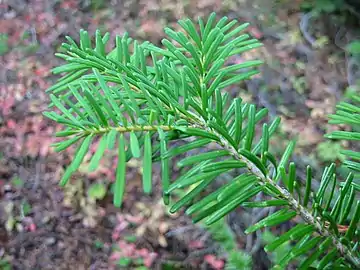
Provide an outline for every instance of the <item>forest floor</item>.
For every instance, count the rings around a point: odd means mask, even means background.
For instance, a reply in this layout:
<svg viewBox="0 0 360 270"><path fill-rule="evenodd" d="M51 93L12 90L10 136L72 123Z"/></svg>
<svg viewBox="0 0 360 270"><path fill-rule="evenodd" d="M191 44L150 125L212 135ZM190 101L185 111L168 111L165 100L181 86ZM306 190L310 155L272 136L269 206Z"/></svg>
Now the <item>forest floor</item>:
<svg viewBox="0 0 360 270"><path fill-rule="evenodd" d="M261 75L231 90L239 93L242 98L268 108L271 116L281 115L283 122L282 129L272 147L280 154L290 138L298 138L298 147L293 157L303 167L309 164L317 168L325 162L341 160L339 153L339 143L325 141L322 135L331 128L327 125L327 115L333 112L335 105L343 96L348 86L354 79L347 70L348 59L344 49L352 34L335 25L309 22L300 9L300 1L291 1L292 4L276 7L266 4L272 1L236 1L206 0L195 1L173 0L108 1L72 0L11 0L1 3L0 72L0 269L116 269L123 265L123 269L223 269L226 256L218 252L219 244L202 226L192 224L188 218L182 215L170 215L162 203L159 191L148 197L141 193L141 173L135 160L129 165L127 194L121 211L112 207L112 197L103 190L114 177L114 171L111 163L105 164L94 174L80 172L74 178L71 185L63 189L58 186L59 177L63 171L63 165L69 164L69 153L55 154L49 145L54 142L54 132L60 128L41 115L47 109L48 97L45 91L57 78L51 74L51 69L62 62L54 56L67 34L77 40L79 31L82 27L92 33L97 29L120 35L127 31L134 38L159 44L164 35L163 26L177 27L176 20L186 17L206 16L214 10L220 16L251 22L250 32L253 36L262 40L265 46L240 56L238 61L257 57L265 60ZM262 236L243 236L244 223L248 225L251 214L240 209L227 220L235 233L238 246L254 256L254 269L268 269L270 262L262 250Z"/></svg>

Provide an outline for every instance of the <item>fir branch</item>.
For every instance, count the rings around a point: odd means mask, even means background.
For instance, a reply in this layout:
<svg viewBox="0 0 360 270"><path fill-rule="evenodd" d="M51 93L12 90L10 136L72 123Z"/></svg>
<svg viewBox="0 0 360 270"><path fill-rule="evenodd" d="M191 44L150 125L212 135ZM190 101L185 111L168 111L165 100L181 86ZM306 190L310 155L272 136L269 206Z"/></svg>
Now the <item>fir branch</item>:
<svg viewBox="0 0 360 270"><path fill-rule="evenodd" d="M121 207L126 181L126 163L130 158L143 156L143 188L145 193L151 192L152 186L151 168L153 161L161 161L164 203L168 204L174 190L194 185L190 192L182 197L169 210L173 213L185 206L195 222L205 219L205 223L211 224L222 218L237 207L261 207L280 206L281 210L261 220L247 229L248 233L266 227L274 226L290 220L298 214L306 224L298 224L264 249L272 250L288 239L296 240L297 244L279 262L283 268L293 259L311 251L318 242L321 248L301 262L300 269L306 269L317 261L318 270L326 266L339 267L360 267L357 234L357 226L360 216L360 202L355 200L355 192L360 188L353 182L354 174L349 174L337 193L335 164L326 167L322 175L319 188L316 193L311 191L312 171L308 166L306 173L306 184L302 192L303 185L296 177L296 167L294 162L290 162L287 174L286 166L296 145L292 142L287 146L279 162L269 151L269 142L281 120L275 119L271 124L263 123L261 139L256 138L256 126L267 114L266 108L257 111L254 104L243 104L240 97L230 102L229 96L223 89L232 84L241 82L259 72L255 69L262 61L256 60L224 67L225 62L230 56L261 46L260 42L246 34L234 37L249 24L236 25L236 21L227 22L226 16L215 24L216 15L212 13L206 23L199 18L199 33L192 21L186 20L178 22L185 32L176 32L167 28L165 31L170 39L162 42L166 49L162 49L146 42L140 45L126 34L122 37L116 36L116 48L107 55L105 48L109 35L102 37L97 30L94 50L87 31L80 31L80 46L68 36L68 43L63 45L69 55L58 55L69 63L54 69L54 73L68 73L49 89L52 111L44 112L45 116L67 127L55 136L68 139L55 143L55 151L61 151L73 145L79 144L73 159L59 183L65 185L84 159L95 136L101 138L89 167L92 171L97 168L106 148L112 148L118 143L118 161L114 193L114 205ZM360 98L355 95L352 103L340 103L336 114L331 117L334 124L348 124L352 126L360 124L359 107ZM171 158L204 147L210 143L216 143L220 149L186 158L178 162L178 167L191 167L172 182L170 175ZM212 181L227 171L246 167L248 172L240 175L201 200L196 200ZM359 170L359 152L344 150L350 159L344 163L351 169ZM356 132L337 131L327 136L332 139L359 140ZM274 199L255 203L248 201L262 191ZM185 145L175 148L169 147L169 142L183 138L194 138ZM159 142L153 147L151 137L157 133ZM154 65L147 66L146 56L151 56ZM129 141L125 138L124 133L129 133ZM349 227L343 225L350 219ZM328 254L321 258L323 251ZM311 210L307 206L312 201ZM278 183L282 179L283 187ZM336 247L330 247L331 241Z"/></svg>

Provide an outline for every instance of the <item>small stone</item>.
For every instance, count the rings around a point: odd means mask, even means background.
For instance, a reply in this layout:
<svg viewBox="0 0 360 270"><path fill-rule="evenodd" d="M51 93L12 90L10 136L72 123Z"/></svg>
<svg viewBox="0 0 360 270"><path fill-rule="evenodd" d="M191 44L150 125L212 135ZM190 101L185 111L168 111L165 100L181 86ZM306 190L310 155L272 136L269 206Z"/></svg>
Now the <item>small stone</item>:
<svg viewBox="0 0 360 270"><path fill-rule="evenodd" d="M57 245L59 249L63 249L65 246L64 242L63 241L59 241L57 244Z"/></svg>
<svg viewBox="0 0 360 270"><path fill-rule="evenodd" d="M18 223L17 222L16 227L17 232L23 232L24 230L24 226L22 224Z"/></svg>
<svg viewBox="0 0 360 270"><path fill-rule="evenodd" d="M47 224L51 219L52 218L48 215L45 215L42 220L43 225L44 224Z"/></svg>
<svg viewBox="0 0 360 270"><path fill-rule="evenodd" d="M7 184L6 183L3 187L4 193L9 192L13 191L12 190L12 189L11 185Z"/></svg>
<svg viewBox="0 0 360 270"><path fill-rule="evenodd" d="M45 245L49 245L48 246L52 245L56 243L56 239L53 237L48 237L50 238L46 238L45 241Z"/></svg>

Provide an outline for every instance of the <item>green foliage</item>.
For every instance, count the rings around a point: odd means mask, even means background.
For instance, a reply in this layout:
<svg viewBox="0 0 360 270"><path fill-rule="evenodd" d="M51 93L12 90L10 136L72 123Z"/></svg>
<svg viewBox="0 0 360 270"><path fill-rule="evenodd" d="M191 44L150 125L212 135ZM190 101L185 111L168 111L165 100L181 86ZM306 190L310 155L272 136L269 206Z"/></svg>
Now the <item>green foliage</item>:
<svg viewBox="0 0 360 270"><path fill-rule="evenodd" d="M137 236L135 235L126 235L125 237L124 235L124 240L130 243L135 243L137 240Z"/></svg>
<svg viewBox="0 0 360 270"><path fill-rule="evenodd" d="M276 269L276 267L280 262L283 257L283 254L286 254L287 251L291 249L291 245L290 245L289 241L287 241L278 246L270 255L270 258L272 263L273 269ZM271 231L266 230L262 235L262 239L265 244L268 245L274 242L277 238L275 235L270 232Z"/></svg>
<svg viewBox="0 0 360 270"><path fill-rule="evenodd" d="M6 258L1 258L0 256L0 268L4 270L9 270L13 269L10 263Z"/></svg>
<svg viewBox="0 0 360 270"><path fill-rule="evenodd" d="M24 182L20 177L16 176L11 179L11 183L15 188L19 188L19 189L23 187L24 183Z"/></svg>
<svg viewBox="0 0 360 270"><path fill-rule="evenodd" d="M317 150L319 158L323 161L334 162L338 159L342 161L344 160L344 156L341 153L341 144L336 142L326 141L325 142L319 143L317 147Z"/></svg>
<svg viewBox="0 0 360 270"><path fill-rule="evenodd" d="M235 270L239 269L248 270L253 269L252 266L252 259L251 255L247 254L247 253L240 250L233 250L232 252L231 250L228 256L227 262L225 266L225 270Z"/></svg>
<svg viewBox="0 0 360 270"><path fill-rule="evenodd" d="M21 209L21 214L23 217L29 215L31 213L32 209L31 205L25 200L23 200L21 204L20 211Z"/></svg>
<svg viewBox="0 0 360 270"><path fill-rule="evenodd" d="M351 127L354 131L335 131L325 136L330 139L345 140L355 142L360 140L360 133L355 130L356 127L359 127L360 123L360 96L358 93L354 93L350 95L348 102L340 102L336 107L337 109L335 114L330 116L330 123L335 124L345 124ZM342 150L340 153L350 158L343 163L347 166L351 169L360 172L360 152L352 150Z"/></svg>
<svg viewBox="0 0 360 270"><path fill-rule="evenodd" d="M102 36L98 30L92 39L87 31L81 30L79 44L69 37L63 45L65 52L56 54L68 63L53 69L54 73L63 75L58 82L48 89L51 98L50 111L44 112L45 116L63 125L65 129L55 134L61 140L53 146L60 151L77 144L76 154L59 182L64 186L86 157L92 143L99 140L98 147L91 163L91 169L96 169L105 149L117 147L118 158L114 191L114 204L120 208L126 184L126 163L132 158L143 157L143 188L145 193L150 193L153 183L151 175L152 164L160 161L164 202L168 204L178 190L191 186L195 187L170 206L170 212L176 212L184 207L195 223L202 220L208 225L214 224L238 207L261 207L278 206L275 212L247 229L247 233L279 225L300 216L304 222L292 228L266 247L269 251L290 240L295 244L280 260L279 267L285 268L292 261L299 261L301 270L311 266L317 269L331 268L352 269L360 266L358 244L359 231L357 226L360 216L360 202L355 199L356 187L353 182L354 175L350 173L344 183L338 188L335 164L331 164L324 169L318 190L312 190L313 174L311 168L307 167L305 184L298 178L296 164L289 162L296 143L290 142L279 160L269 150L270 140L280 124L279 118L268 121L266 109L258 109L255 105L246 103L239 97L233 98L224 90L229 86L238 84L256 74L261 61L254 60L232 65L226 65L230 57L261 46L260 42L247 34L240 34L248 25L229 20L225 17L217 21L214 13L205 21L200 18L196 24L188 19L179 21L182 31L175 31L166 27L167 39L163 39L164 48L160 48L148 42L140 43L131 39L127 34L115 37L115 48L109 52L105 51L110 37L108 33ZM359 124L358 107L343 103L339 105L339 112L331 118L337 123ZM234 179L205 197L201 196L208 186L225 173L235 171L239 174ZM335 139L357 139L358 133L340 132L328 136ZM183 172L174 181L170 173L176 158ZM353 160L358 154L345 152L351 159L345 163L351 168L359 169ZM261 191L266 199L262 201L251 201ZM173 147L172 141L187 140L183 146ZM189 152L193 153L191 157L182 157Z"/></svg>
<svg viewBox="0 0 360 270"><path fill-rule="evenodd" d="M104 198L106 194L107 190L106 186L102 183L93 183L89 188L87 192L89 197L95 200L100 200Z"/></svg>
<svg viewBox="0 0 360 270"><path fill-rule="evenodd" d="M123 257L121 258L117 261L117 265L121 267L126 267L130 265L132 261L132 259L128 257Z"/></svg>
<svg viewBox="0 0 360 270"><path fill-rule="evenodd" d="M104 247L104 243L103 242L99 240L95 240L94 243L93 242L95 248L98 249L102 249Z"/></svg>
<svg viewBox="0 0 360 270"><path fill-rule="evenodd" d="M9 49L8 44L8 35L4 33L0 33L0 56L1 56L7 53Z"/></svg>
<svg viewBox="0 0 360 270"><path fill-rule="evenodd" d="M349 14L355 14L356 16L356 0L352 2L351 0L303 0L302 2L301 0L301 5L302 9L307 10L311 10L313 13L318 14L322 13L327 14L333 14L333 15L341 13L341 15L345 15L347 11L351 13Z"/></svg>
<svg viewBox="0 0 360 270"><path fill-rule="evenodd" d="M219 243L223 253L224 251L227 255L227 261L225 267L226 270L231 270L240 269L247 270L252 269L252 259L251 255L240 249L237 246L236 236L230 227L223 218L215 223L207 227L206 227L208 231L216 242Z"/></svg>
<svg viewBox="0 0 360 270"><path fill-rule="evenodd" d="M347 48L346 48L349 53L353 55L358 56L360 55L360 40L357 40L353 41L347 45Z"/></svg>
<svg viewBox="0 0 360 270"><path fill-rule="evenodd" d="M222 219L217 222L207 227L206 226L208 233L209 231L211 235L214 240L220 243L221 243L221 247L226 251L231 251L235 249L236 247L236 237L231 229L224 219Z"/></svg>
<svg viewBox="0 0 360 270"><path fill-rule="evenodd" d="M344 4L345 0L305 0L304 2L303 0L302 7L305 8L311 8L313 11L318 12L322 12L331 13L339 9L342 9Z"/></svg>

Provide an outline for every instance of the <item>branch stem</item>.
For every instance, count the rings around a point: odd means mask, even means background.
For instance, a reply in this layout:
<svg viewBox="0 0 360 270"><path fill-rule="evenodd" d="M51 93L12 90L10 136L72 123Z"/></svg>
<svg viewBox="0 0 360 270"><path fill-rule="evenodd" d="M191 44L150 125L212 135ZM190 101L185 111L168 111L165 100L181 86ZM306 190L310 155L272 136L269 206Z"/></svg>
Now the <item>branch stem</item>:
<svg viewBox="0 0 360 270"><path fill-rule="evenodd" d="M274 180L269 177L264 175L252 162L243 156L221 135L214 130L208 127L204 121L198 118L198 128L204 129L220 138L220 142L218 144L230 152L234 158L243 162L247 165L247 169L258 178L260 182L273 186L280 194L279 199L287 200L290 207L297 212L298 215L307 223L314 226L319 234L322 236L329 237L331 238L333 243L340 254L344 255L355 267L360 267L360 260L348 247L343 244L337 236L327 229L321 224L325 223L314 217L309 210L300 204L287 189L284 188L277 184Z"/></svg>

